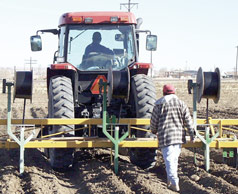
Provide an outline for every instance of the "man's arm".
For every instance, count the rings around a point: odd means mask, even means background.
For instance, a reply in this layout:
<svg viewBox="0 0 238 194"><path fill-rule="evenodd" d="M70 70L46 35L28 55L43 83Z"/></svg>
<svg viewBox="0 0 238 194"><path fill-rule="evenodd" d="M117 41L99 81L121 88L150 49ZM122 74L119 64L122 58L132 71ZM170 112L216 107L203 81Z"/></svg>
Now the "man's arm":
<svg viewBox="0 0 238 194"><path fill-rule="evenodd" d="M88 56L92 49L91 48L91 44L87 46L85 50L84 56L87 57L88 57Z"/></svg>
<svg viewBox="0 0 238 194"><path fill-rule="evenodd" d="M105 54L113 55L114 54L113 51L106 47L101 45L101 51Z"/></svg>
<svg viewBox="0 0 238 194"><path fill-rule="evenodd" d="M188 130L191 140L192 142L194 139L194 130L193 121L190 114L188 107L185 105L185 109L184 116L185 126Z"/></svg>
<svg viewBox="0 0 238 194"><path fill-rule="evenodd" d="M154 106L152 113L151 119L150 122L150 128L152 133L155 134L158 132L158 116L159 112L157 111L159 111L157 106Z"/></svg>

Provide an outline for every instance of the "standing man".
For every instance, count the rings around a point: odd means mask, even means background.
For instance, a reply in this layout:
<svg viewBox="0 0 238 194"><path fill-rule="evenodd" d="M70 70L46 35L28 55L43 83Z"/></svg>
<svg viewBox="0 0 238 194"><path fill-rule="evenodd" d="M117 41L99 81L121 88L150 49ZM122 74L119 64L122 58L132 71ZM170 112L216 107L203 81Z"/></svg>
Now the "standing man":
<svg viewBox="0 0 238 194"><path fill-rule="evenodd" d="M175 89L173 85L164 85L163 90L163 97L156 101L152 114L151 121L151 125L150 125L152 133L157 134L159 143L159 147L161 148L163 156L165 163L167 175L167 182L168 188L174 191L180 191L179 185L178 171L178 160L181 150L182 144L186 142L185 137L186 133L185 128L187 128L190 135L191 141L194 141L194 133L193 122L188 108L186 104L178 98L175 94Z"/></svg>

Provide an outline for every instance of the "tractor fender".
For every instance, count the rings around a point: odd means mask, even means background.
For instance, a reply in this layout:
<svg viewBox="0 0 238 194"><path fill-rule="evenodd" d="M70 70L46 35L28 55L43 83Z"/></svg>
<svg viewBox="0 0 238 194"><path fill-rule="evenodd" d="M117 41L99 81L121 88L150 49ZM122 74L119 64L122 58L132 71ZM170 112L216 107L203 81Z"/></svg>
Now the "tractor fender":
<svg viewBox="0 0 238 194"><path fill-rule="evenodd" d="M74 99L75 103L77 102L78 96L78 90L79 86L78 79L78 72L76 68L72 65L68 63L63 63L65 64L53 64L49 67L47 69L47 90L49 93L49 85L51 77L59 75L59 76L61 75L70 78L72 82L72 84Z"/></svg>

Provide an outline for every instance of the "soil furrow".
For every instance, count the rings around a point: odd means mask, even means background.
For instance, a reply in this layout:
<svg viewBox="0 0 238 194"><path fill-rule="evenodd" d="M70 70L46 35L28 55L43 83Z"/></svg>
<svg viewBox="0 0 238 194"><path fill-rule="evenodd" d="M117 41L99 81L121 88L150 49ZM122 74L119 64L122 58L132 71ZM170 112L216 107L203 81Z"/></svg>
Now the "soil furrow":
<svg viewBox="0 0 238 194"><path fill-rule="evenodd" d="M11 151L4 149L0 149L0 193L8 194L17 193L24 193L24 189L21 185L21 179L19 176L19 171L18 164L19 158L16 156L19 156L19 151L15 149L9 150Z"/></svg>
<svg viewBox="0 0 238 194"><path fill-rule="evenodd" d="M129 163L120 163L120 171L119 175L126 184L136 193L152 193L150 194L157 193L174 193L174 192L167 189L167 185L166 182L158 178L156 173L154 173L152 169L151 172L145 171L136 167Z"/></svg>
<svg viewBox="0 0 238 194"><path fill-rule="evenodd" d="M210 159L211 166L209 172L209 173L217 177L219 177L226 181L226 182L232 184L230 185L238 186L238 177L237 170L234 168L223 163L222 158L222 153L218 150L214 150L211 150L211 161ZM197 153L196 155L198 162L198 166L202 167L203 170L204 168L204 161L203 152L201 149L197 149ZM192 161L194 156L192 151L189 151L192 149L186 149L187 151L186 153L190 156L185 156L190 158L190 161Z"/></svg>
<svg viewBox="0 0 238 194"><path fill-rule="evenodd" d="M59 179L57 177L57 172L56 172L52 170L48 161L43 155L41 151L37 149L28 149L24 155L28 158L25 164L25 171L24 175L28 178L28 183L26 184L30 185L31 191L33 193L39 194L42 193L48 194L49 193L71 193L69 192L73 186L69 183L64 181L65 180Z"/></svg>
<svg viewBox="0 0 238 194"><path fill-rule="evenodd" d="M186 172L186 175L191 178L193 176L191 175L196 175L198 178L197 183L204 187L209 189L212 188L217 193L236 193L238 192L238 188L225 180L224 177L218 177L209 173L204 170L204 165L200 166L200 167L193 165L192 160L193 162L193 153L190 151L186 149L184 149L184 151L182 153L182 157L180 157L180 167L182 170L182 172ZM217 165L214 162L211 167L212 168ZM189 165L188 166L188 161L191 164Z"/></svg>
<svg viewBox="0 0 238 194"><path fill-rule="evenodd" d="M180 178L180 185L181 193L185 193L189 194L191 193L208 194L215 193L213 189L211 188L205 188L200 185L194 181L192 181L189 177L181 175Z"/></svg>
<svg viewBox="0 0 238 194"><path fill-rule="evenodd" d="M84 188L84 191L88 193L132 193L130 189L126 185L125 183L116 176L112 169L112 167L109 162L111 156L103 154L98 154L100 150L95 152L91 150L89 151L78 151L75 156L76 160L73 168L74 170L70 172L65 174L65 175L74 185L78 187L78 191L79 193L83 192L82 188ZM77 179L74 177L77 176Z"/></svg>

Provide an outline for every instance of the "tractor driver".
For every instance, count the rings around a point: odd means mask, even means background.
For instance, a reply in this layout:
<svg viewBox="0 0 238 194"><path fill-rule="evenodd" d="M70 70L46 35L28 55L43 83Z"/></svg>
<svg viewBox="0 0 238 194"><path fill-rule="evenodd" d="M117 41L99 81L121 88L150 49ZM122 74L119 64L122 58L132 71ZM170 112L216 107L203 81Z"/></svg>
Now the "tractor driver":
<svg viewBox="0 0 238 194"><path fill-rule="evenodd" d="M101 53L111 55L113 55L113 51L108 48L105 48L107 47L101 45L100 43L102 38L101 39L101 35L100 32L94 32L92 39L92 43L86 47L84 55L84 59L87 59L90 53L93 52Z"/></svg>

